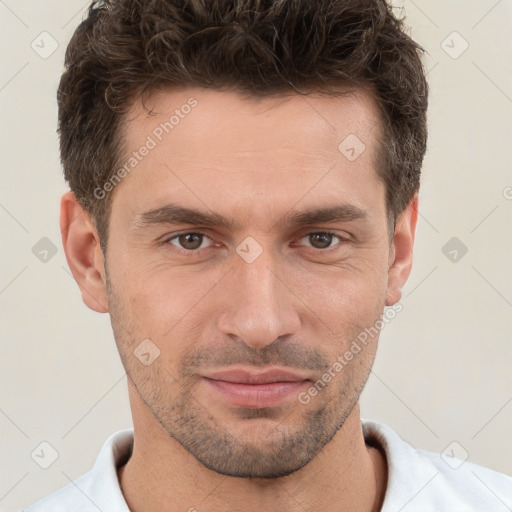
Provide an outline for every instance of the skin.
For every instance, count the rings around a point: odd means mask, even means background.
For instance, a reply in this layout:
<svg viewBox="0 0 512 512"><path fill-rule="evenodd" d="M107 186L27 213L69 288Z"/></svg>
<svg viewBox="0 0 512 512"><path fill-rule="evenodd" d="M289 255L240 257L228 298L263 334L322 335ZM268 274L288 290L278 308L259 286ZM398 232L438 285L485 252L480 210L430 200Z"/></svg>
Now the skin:
<svg viewBox="0 0 512 512"><path fill-rule="evenodd" d="M131 511L253 511L260 510L315 511L379 511L385 495L387 468L383 453L365 444L360 423L359 397L373 364L379 336L375 337L306 405L294 394L273 407L238 407L215 391L203 378L209 371L237 366L248 370L285 367L309 380L306 390L347 350L359 333L375 324L385 307L396 304L411 270L418 203L417 195L398 217L394 235L390 238L385 203L385 185L376 173L379 111L373 97L362 89L341 97L287 95L277 98L247 99L234 92L192 88L156 93L149 99L152 117L136 102L127 117L126 136L127 155L141 147L155 128L192 96L199 104L114 188L106 258L93 222L70 191L61 198L61 226L66 257L88 308L110 314L115 339L127 374L134 429L134 450L129 462L118 470L120 484ZM202 226L195 223L142 223L140 215L171 203L233 218L237 226ZM285 221L290 214L348 203L366 212L363 218L291 226ZM349 134L356 134L367 148L355 161L350 161L337 148ZM133 353L144 339L148 338L161 353L146 367ZM248 236L256 240L263 252L250 264L235 251ZM200 231L207 237L178 238L174 235ZM335 233L334 237L314 237L327 231Z"/></svg>

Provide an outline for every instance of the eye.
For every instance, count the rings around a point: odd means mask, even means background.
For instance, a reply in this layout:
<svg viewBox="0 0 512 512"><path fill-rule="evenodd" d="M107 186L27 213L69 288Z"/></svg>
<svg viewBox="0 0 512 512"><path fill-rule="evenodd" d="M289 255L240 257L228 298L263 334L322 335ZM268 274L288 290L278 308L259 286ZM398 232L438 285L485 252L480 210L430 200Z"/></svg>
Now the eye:
<svg viewBox="0 0 512 512"><path fill-rule="evenodd" d="M209 236L201 232L183 232L168 237L161 242L164 244L171 245L177 248L178 252L190 255L194 255L202 249L206 249L212 246L207 244L214 241ZM324 251L336 248L336 245L340 245L348 240L332 232L323 231L321 232L312 232L303 236L300 240L307 240L310 244L305 244L314 249Z"/></svg>
<svg viewBox="0 0 512 512"><path fill-rule="evenodd" d="M179 249L183 250L187 252L194 252L204 248L203 243L206 239L210 241L212 240L205 234L200 232L187 232L178 234L166 239L164 242L175 246Z"/></svg>
<svg viewBox="0 0 512 512"><path fill-rule="evenodd" d="M337 239L341 244L347 240L334 233L330 232L312 232L314 233L309 233L300 239L302 240L306 239L312 244L309 246L315 249L323 250L333 248L331 245L334 239Z"/></svg>

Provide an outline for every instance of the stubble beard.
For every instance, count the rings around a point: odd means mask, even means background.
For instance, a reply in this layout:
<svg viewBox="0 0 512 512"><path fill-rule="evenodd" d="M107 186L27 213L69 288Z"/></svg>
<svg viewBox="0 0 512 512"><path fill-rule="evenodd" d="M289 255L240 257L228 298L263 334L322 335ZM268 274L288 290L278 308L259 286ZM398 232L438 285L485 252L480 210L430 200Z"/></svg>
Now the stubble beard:
<svg viewBox="0 0 512 512"><path fill-rule="evenodd" d="M347 366L306 406L297 401L290 408L278 407L256 409L236 408L237 419L243 426L243 434L239 435L220 424L209 410L208 404L200 403L194 395L193 364L181 364L179 379L175 379L161 363L163 358L159 358L146 368L132 353L138 342L128 334L121 300L108 286L109 308L114 334L121 358L129 379L143 402L167 434L206 467L220 474L235 477L269 479L285 476L298 471L311 461L333 438L342 427L357 403L371 370L374 354L362 358L367 362L362 374L358 376ZM326 358L305 348L297 358L288 352L279 359L274 358L275 351L253 351L244 363L270 363L285 365L293 360L315 359L318 369L328 367ZM202 356L191 355L190 360L197 362L204 359L204 352ZM254 350L244 346L243 351Z"/></svg>

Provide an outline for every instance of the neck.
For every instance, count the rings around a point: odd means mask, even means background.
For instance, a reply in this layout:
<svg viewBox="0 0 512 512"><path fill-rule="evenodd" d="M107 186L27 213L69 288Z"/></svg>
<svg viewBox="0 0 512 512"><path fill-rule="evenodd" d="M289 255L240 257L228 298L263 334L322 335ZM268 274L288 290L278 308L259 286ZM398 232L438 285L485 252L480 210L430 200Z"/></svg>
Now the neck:
<svg viewBox="0 0 512 512"><path fill-rule="evenodd" d="M321 452L301 469L285 477L265 479L238 478L223 475L209 469L199 462L164 430L151 414L143 403L134 403L137 399L131 392L132 409L136 406L134 413L134 443L132 455L127 464L118 469L120 485L131 512L157 512L197 511L222 512L226 510L255 511L280 509L292 512L309 512L321 510L327 512L346 512L356 510L363 512L375 512L380 511L385 492L387 468L384 456L378 449L366 446L361 428L359 406L355 407L343 426Z"/></svg>

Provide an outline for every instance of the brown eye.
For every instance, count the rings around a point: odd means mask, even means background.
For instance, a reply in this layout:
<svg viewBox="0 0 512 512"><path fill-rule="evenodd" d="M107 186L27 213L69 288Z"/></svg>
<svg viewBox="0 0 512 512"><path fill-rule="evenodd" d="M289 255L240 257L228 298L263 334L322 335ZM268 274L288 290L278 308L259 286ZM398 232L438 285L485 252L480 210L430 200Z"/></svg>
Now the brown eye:
<svg viewBox="0 0 512 512"><path fill-rule="evenodd" d="M188 232L190 233L183 233L175 236L168 240L169 243L176 246L181 249L189 251L194 251L200 249L203 244L204 239L207 238L205 234L199 233Z"/></svg>
<svg viewBox="0 0 512 512"><path fill-rule="evenodd" d="M318 233L311 233L306 236L310 241L312 246L317 249L325 249L330 247L332 243L333 237L340 238L332 233L326 232L320 232Z"/></svg>

